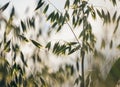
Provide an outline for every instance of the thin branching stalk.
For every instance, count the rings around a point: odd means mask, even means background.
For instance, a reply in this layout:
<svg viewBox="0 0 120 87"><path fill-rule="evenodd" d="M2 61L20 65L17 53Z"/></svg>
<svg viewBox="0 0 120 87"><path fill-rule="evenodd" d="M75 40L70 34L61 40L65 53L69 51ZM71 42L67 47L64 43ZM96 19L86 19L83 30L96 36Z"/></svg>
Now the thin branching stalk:
<svg viewBox="0 0 120 87"><path fill-rule="evenodd" d="M85 87L84 74L84 58L85 52L84 51L81 53L84 53L79 55L81 56L82 55L81 70L82 72L82 78L81 85L79 86ZM79 44L81 47L81 43L80 43L78 38L77 37L77 36L73 30L73 29L68 22L67 20L66 23L74 36L76 40ZM61 14L63 13L52 3L48 0L49 3ZM84 28L84 23L83 26ZM84 12L83 11L83 13L84 13Z"/></svg>
<svg viewBox="0 0 120 87"><path fill-rule="evenodd" d="M78 38L77 37L77 36L73 30L73 29L67 21L66 22L66 23L74 36L76 40L79 44L81 47L81 43L80 43ZM47 0L61 15L62 13L53 3L48 0Z"/></svg>

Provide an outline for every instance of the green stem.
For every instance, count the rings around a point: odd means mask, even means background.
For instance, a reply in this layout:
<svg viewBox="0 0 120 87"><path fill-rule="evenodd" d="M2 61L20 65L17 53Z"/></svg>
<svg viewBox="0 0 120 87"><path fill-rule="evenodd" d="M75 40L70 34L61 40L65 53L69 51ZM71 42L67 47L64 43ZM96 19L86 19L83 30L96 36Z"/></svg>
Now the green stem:
<svg viewBox="0 0 120 87"><path fill-rule="evenodd" d="M81 86L84 87L85 87L84 80L84 51L82 54L82 60L81 64L82 74L82 79Z"/></svg>

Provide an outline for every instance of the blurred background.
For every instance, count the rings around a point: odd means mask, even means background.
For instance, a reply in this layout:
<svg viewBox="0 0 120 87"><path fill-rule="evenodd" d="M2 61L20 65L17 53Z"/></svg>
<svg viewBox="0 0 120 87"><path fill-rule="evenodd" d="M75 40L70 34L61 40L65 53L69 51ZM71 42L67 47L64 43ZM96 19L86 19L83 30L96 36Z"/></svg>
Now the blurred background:
<svg viewBox="0 0 120 87"><path fill-rule="evenodd" d="M79 57L80 53L78 50L70 55L65 54L63 55L58 55L54 54L53 50L46 46L54 47L54 44L58 43L63 45L64 43L67 44L71 42L77 42L73 34L70 30L68 25L64 23L64 25L60 31L56 33L57 28L51 28L52 23L50 21L46 21L49 14L57 8L60 12L64 13L65 11L64 6L66 2L65 0L45 0L46 3L39 9L35 10L37 5L40 0L0 0L0 8L2 8L6 3L10 3L5 10L0 9L0 87L80 87L81 69L81 58ZM119 62L120 52L120 39L119 41L120 33L120 27L118 22L118 28L115 34L113 34L115 28L117 23L115 22L111 22L108 24L103 24L103 19L100 18L97 13L95 21L90 15L87 20L91 23L92 28L92 32L96 38L95 49L95 53L88 52L85 56L85 83L88 84L86 87L118 87L120 76ZM104 9L105 15L108 10L112 19L117 11L116 19L119 23L120 17L120 13L119 9L120 7L120 3L118 0L116 7L108 0L98 0L96 1L92 0L88 0L88 3L96 9ZM74 32L77 37L79 37L79 35L82 30L82 26L77 26L79 27L74 28ZM47 4L50 4L47 12L45 15L43 12ZM73 10L69 10L69 14L71 15ZM70 15L70 19L72 20L72 16ZM78 40L82 43L81 39ZM71 0L71 4L72 2L75 0ZM70 22L71 26L73 24Z"/></svg>

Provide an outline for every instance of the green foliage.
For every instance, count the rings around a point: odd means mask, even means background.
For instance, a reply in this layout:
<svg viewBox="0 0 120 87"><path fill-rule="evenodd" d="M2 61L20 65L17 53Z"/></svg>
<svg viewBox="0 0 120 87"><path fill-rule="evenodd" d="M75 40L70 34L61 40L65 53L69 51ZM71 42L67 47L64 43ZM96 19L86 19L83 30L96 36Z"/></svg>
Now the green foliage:
<svg viewBox="0 0 120 87"><path fill-rule="evenodd" d="M22 20L21 22L21 26L23 30L24 33L26 30L26 25Z"/></svg>
<svg viewBox="0 0 120 87"><path fill-rule="evenodd" d="M64 69L63 66L63 64L58 71L54 72L49 72L49 66L46 66L41 58L41 54L40 50L39 50L42 46L39 42L39 41L35 39L43 36L37 36L41 31L34 35L32 32L32 35L36 38L32 39L28 36L24 35L30 32L25 32L30 30L27 29L29 28L34 28L34 30L38 30L36 28L35 22L36 18L35 17L29 18L23 21L25 22L21 21L18 25L15 25L12 21L14 21L14 17L12 17L14 15L15 16L13 9L12 7L12 14L10 13L12 16L10 17L11 22L6 22L6 23L5 27L9 25L6 24L12 25L14 27L9 27L12 32L9 31L8 35L7 33L6 35L7 28L4 32L3 36L4 36L2 41L0 43L0 87L24 87L48 87L53 86L53 83L56 83L54 84L56 87L60 85L58 84L63 84L66 80L72 76L74 72L74 67L72 66L66 65ZM34 43L30 45L33 50L34 50L33 53L30 53L31 57L27 56L25 52L21 49L24 45L31 43L29 42ZM32 59L32 70L29 71L29 75L27 69L30 68L30 64L28 62ZM47 45L46 43L46 47L49 51L52 47L51 48L51 43L50 41ZM32 48L32 45L34 45L39 49L36 49ZM22 28L24 28L27 30L24 32L22 31ZM40 67L39 67L35 65L40 64ZM9 33L13 33L11 37ZM0 30L4 30L6 28L4 28ZM28 43L23 43L23 42L27 42ZM38 68L39 68L39 70L35 69ZM20 28L19 26L21 26L21 29ZM5 19L4 19L4 20L8 21ZM2 22L0 22L0 23L4 23ZM19 62L16 61L20 60L19 61ZM43 68L41 67L42 65L43 67ZM47 53L46 56L48 55ZM8 55L10 56L7 56ZM12 18L12 20L11 19Z"/></svg>
<svg viewBox="0 0 120 87"><path fill-rule="evenodd" d="M24 19L24 22L22 19L18 25L15 25L13 21L15 20L15 9L13 6L11 10L9 19L3 18L4 22L0 22L0 24L5 23L5 28L3 29L4 33L3 37L0 43L0 87L53 87L53 82L56 87L63 86L59 84L61 84L69 80L70 80L73 76L75 81L72 81L74 85L79 85L82 87L88 87L88 84L90 87L94 87L94 78L98 78L99 82L100 80L100 76L96 73L100 73L98 69L88 74L86 78L85 79L84 64L84 60L87 54L91 54L95 57L101 56L100 57L104 58L104 56L101 52L97 51L95 46L96 44L96 38L94 34L93 34L91 21L87 21L90 15L95 21L98 16L102 19L104 25L106 24L115 23L116 25L113 33L115 34L119 26L120 16L119 17L117 11L114 12L113 16L111 15L109 11L103 8L98 9L98 8L93 7L95 6L89 4L89 1L81 0L74 0L73 2L69 0L66 0L64 7L63 12L62 12L49 1L39 0L34 12L36 13L33 17ZM75 40L71 41L59 42L55 42L54 45L51 41L42 46L39 42L40 38L42 38L42 32L41 26L39 26L39 23L36 27L37 22L42 22L35 19L39 18L42 19L41 15L41 11L37 13L37 10L42 8L42 12L46 15L47 15L46 21L50 21L50 27L52 31L56 30L57 34L64 26L68 25L69 28L74 36ZM58 56L65 55L67 56L79 51L79 57L76 62L76 66L65 64L67 65L61 66L59 67L58 71L54 72L50 72L49 65L48 67L43 59L47 59L45 58L41 58L43 54L41 52L40 48L47 49L45 52L45 57L49 55L48 52L50 51L54 54ZM29 44L29 42L30 42L38 48L32 48L32 44L30 46L34 53L30 53L30 58L29 55L25 55L24 51L21 48L27 44ZM32 65L33 70L27 76L27 70L29 66L28 62L31 58L32 59L33 67ZM78 36L74 33L74 29L81 27L82 27L81 31ZM105 49L106 47L106 42L103 37L101 44L101 49ZM2 12L8 7L9 3L9 2L0 8ZM30 37L25 34L29 34L29 29L30 29L37 32L37 34L32 33ZM53 11L51 13L47 13L48 9L49 11L50 6L51 6L55 7ZM109 48L112 49L113 47L113 40L111 40L109 44ZM120 72L115 69L111 71L112 75L116 73L118 74ZM117 4L116 0L110 0L113 4L113 6L117 5ZM7 59L7 55L10 55L10 59L12 63L10 64ZM20 58L21 63L17 63L17 58ZM48 31L46 36L50 37L50 32ZM81 74L80 71L80 63L79 58L81 61ZM77 73L78 77L76 78L74 77ZM117 48L120 49L120 45L118 45ZM40 29L36 29L38 26L39 28ZM21 43L23 42L28 42L26 43ZM11 37L10 33L12 33ZM40 63L40 67L38 67L39 65ZM92 79L90 82L90 78ZM39 70L36 69L39 68ZM0 21L2 20L1 18Z"/></svg>
<svg viewBox="0 0 120 87"><path fill-rule="evenodd" d="M106 78L106 84L107 84L107 86L109 86L109 87L114 87L116 85L116 82L118 82L120 78L120 74L119 73L120 73L119 63L120 64L120 58L118 58L111 68L107 76L107 78ZM107 82L109 80L109 82ZM109 83L109 82L111 82Z"/></svg>
<svg viewBox="0 0 120 87"><path fill-rule="evenodd" d="M22 61L25 66L27 66L27 64L24 58L24 56L22 52L20 52L20 56Z"/></svg>
<svg viewBox="0 0 120 87"><path fill-rule="evenodd" d="M35 29L35 18L33 16L32 18L28 18L27 21L28 28L32 28L31 27Z"/></svg>
<svg viewBox="0 0 120 87"><path fill-rule="evenodd" d="M15 10L13 6L10 14L10 18L12 18L15 14Z"/></svg>
<svg viewBox="0 0 120 87"><path fill-rule="evenodd" d="M112 21L115 22L116 18L117 12L116 10L112 18Z"/></svg>
<svg viewBox="0 0 120 87"><path fill-rule="evenodd" d="M0 8L0 11L4 11L8 6L10 2L7 3L3 6Z"/></svg>
<svg viewBox="0 0 120 87"><path fill-rule="evenodd" d="M28 42L28 39L22 35L19 35L19 38L24 41L27 42Z"/></svg>
<svg viewBox="0 0 120 87"><path fill-rule="evenodd" d="M120 49L120 44L116 47L119 49Z"/></svg>
<svg viewBox="0 0 120 87"><path fill-rule="evenodd" d="M10 39L5 45L4 47L4 51L9 52L10 50L10 41L11 43Z"/></svg>
<svg viewBox="0 0 120 87"><path fill-rule="evenodd" d="M39 48L43 47L42 46L41 44L34 40L31 40L34 45Z"/></svg>
<svg viewBox="0 0 120 87"><path fill-rule="evenodd" d="M43 12L44 13L46 13L49 7L49 3L45 8Z"/></svg>
<svg viewBox="0 0 120 87"><path fill-rule="evenodd" d="M111 39L110 46L110 50L113 46L113 41Z"/></svg>
<svg viewBox="0 0 120 87"><path fill-rule="evenodd" d="M42 0L39 0L39 1L36 8L34 9L36 10L40 8L40 6L41 8L44 3Z"/></svg>
<svg viewBox="0 0 120 87"><path fill-rule="evenodd" d="M114 6L118 4L117 3L116 0L110 0L113 4Z"/></svg>
<svg viewBox="0 0 120 87"><path fill-rule="evenodd" d="M80 81L81 79L82 81L82 77L79 75L78 79L77 77L74 84L77 84L77 86Z"/></svg>
<svg viewBox="0 0 120 87"><path fill-rule="evenodd" d="M67 7L69 10L70 5L70 1L68 0L66 0L65 7L64 5L65 10Z"/></svg>
<svg viewBox="0 0 120 87"><path fill-rule="evenodd" d="M46 46L47 49L49 50L51 46L51 42L48 42Z"/></svg>
<svg viewBox="0 0 120 87"><path fill-rule="evenodd" d="M101 45L101 49L104 48L105 48L105 40L102 40Z"/></svg>
<svg viewBox="0 0 120 87"><path fill-rule="evenodd" d="M113 33L115 34L118 28L120 19L120 16L118 16L116 23L116 25Z"/></svg>

